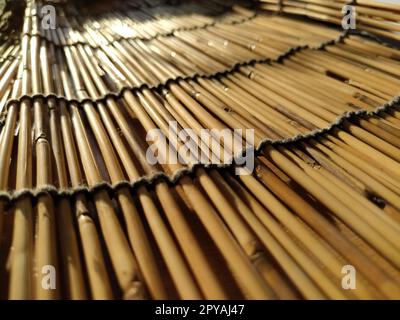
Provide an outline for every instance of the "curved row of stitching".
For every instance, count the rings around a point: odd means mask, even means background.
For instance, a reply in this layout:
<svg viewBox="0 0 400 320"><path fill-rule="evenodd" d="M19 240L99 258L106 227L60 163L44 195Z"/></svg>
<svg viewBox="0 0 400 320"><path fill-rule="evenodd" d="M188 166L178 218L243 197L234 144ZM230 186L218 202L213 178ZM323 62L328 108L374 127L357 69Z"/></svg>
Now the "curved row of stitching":
<svg viewBox="0 0 400 320"><path fill-rule="evenodd" d="M194 80L198 78L212 79L225 76L237 72L240 68L257 64L270 64L275 62L282 63L289 58L298 52L309 49L314 50L322 50L327 46L334 45L341 42L349 36L352 35L357 35L374 40L376 40L374 36L366 32L359 32L355 30L345 30L335 39L326 41L316 46L304 45L291 48L277 57L276 58L254 59L237 63L232 67L226 70L208 74L195 73L191 75L175 77L167 80L166 82L153 86L149 85L145 83L138 87L126 86L115 92L110 92L103 96L96 98L90 98L78 99L74 98L70 99L53 93L44 94L24 95L14 99L9 99L6 104L3 119L0 119L0 130L4 124L4 119L8 109L11 104L20 104L22 100L28 100L32 102L36 99L42 99L46 100L50 99L54 99L58 102L62 101L66 103L72 103L80 105L87 103L104 103L109 98L120 99L127 90L136 92L146 89L159 91L168 86L169 84L178 82L180 80ZM384 40L380 40L385 44L389 46Z"/></svg>
<svg viewBox="0 0 400 320"><path fill-rule="evenodd" d="M92 194L100 190L105 190L113 192L123 187L127 187L134 190L140 186L152 187L161 180L166 182L172 186L177 185L182 177L186 176L193 177L196 169L202 168L208 171L213 169L220 170L231 170L238 166L233 160L231 164L206 164L198 163L193 165L189 168L185 168L178 170L171 175L169 175L164 172L156 172L148 176L144 176L132 182L127 180L124 180L114 184L104 181L90 187L83 185L79 187L66 189L61 190L52 185L45 186L40 188L30 189L23 189L15 191L0 191L0 199L6 201L10 204L24 197L28 196L34 198L46 193L56 197L72 197L80 193ZM276 140L265 138L256 148L252 147L248 148L242 153L233 159L237 159L245 154L254 153L255 157L261 155L267 146L287 146L301 141L305 141L318 138L330 133L335 129L339 129L344 122L363 117L369 117L378 115L383 112L399 109L400 99L400 95L383 105L378 107L371 111L363 110L354 111L345 113L340 116L331 124L327 127L314 130L304 134L300 134L289 138Z"/></svg>
<svg viewBox="0 0 400 320"><path fill-rule="evenodd" d="M138 87L126 86L115 92L110 92L103 96L97 98L93 98L75 99L77 98L68 99L64 96L61 96L54 93L28 95L24 95L14 99L9 99L6 104L4 114L6 114L8 109L11 104L20 104L22 100L29 100L32 102L36 99L42 99L46 100L50 99L54 99L58 102L62 101L66 103L72 103L80 105L87 103L104 103L108 98L119 99L123 96L123 93L127 90L136 92L146 89L159 91L168 86L169 84L178 82L180 80L194 80L198 78L212 79L225 76L237 72L240 68L257 64L270 64L275 62L282 63L289 58L298 52L308 49L315 50L322 50L327 46L342 42L347 37L351 34L356 34L358 32L346 30L335 39L326 41L316 46L304 45L291 48L277 57L276 58L254 59L237 63L232 67L226 70L208 74L195 73L187 76L180 76L169 79L165 82L154 86L149 85L145 83ZM0 119L0 130L4 123L4 119ZM369 34L363 34L362 37L369 37Z"/></svg>

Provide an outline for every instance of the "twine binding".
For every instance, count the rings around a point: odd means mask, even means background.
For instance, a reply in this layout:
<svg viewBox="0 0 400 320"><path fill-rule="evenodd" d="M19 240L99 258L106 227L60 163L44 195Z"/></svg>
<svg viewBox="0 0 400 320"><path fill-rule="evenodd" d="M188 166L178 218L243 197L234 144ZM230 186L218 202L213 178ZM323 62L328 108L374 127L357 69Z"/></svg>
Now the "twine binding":
<svg viewBox="0 0 400 320"><path fill-rule="evenodd" d="M161 180L166 182L175 187L184 176L194 176L196 169L202 168L208 171L213 169L220 170L231 170L237 166L233 160L231 164L205 164L197 163L188 168L179 169L171 175L161 172L156 172L148 176L144 176L132 182L127 180L124 180L114 184L104 181L89 187L83 185L78 187L61 190L52 185L31 189L23 189L15 191L0 191L0 199L6 201L10 204L24 197L36 198L41 195L45 194L49 194L56 198L65 197L72 197L80 193L84 193L92 195L99 190L106 190L109 192L114 192L119 189L125 187L134 190L140 186L144 186L152 187ZM399 109L400 101L400 95L389 102L370 111L366 110L362 110L347 112L338 117L332 124L325 128L317 129L304 134L299 134L290 138L274 140L267 138L261 141L257 148L252 147L248 148L238 156L233 158L236 159L246 153L254 153L255 157L261 155L267 146L285 146L289 145L310 139L318 138L332 131L333 129L338 128L346 121L360 117L369 117L378 115L382 112Z"/></svg>
<svg viewBox="0 0 400 320"><path fill-rule="evenodd" d="M43 100L53 99L57 102L64 101L64 103L81 105L87 103L105 103L107 99L112 98L117 100L120 99L127 90L135 92L145 90L143 89L155 90L159 92L163 89L167 87L172 83L176 83L180 80L190 81L198 78L213 79L231 74L238 71L242 67L251 66L257 64L283 63L287 59L299 52L309 49L314 50L323 50L327 46L334 45L343 41L350 35L357 35L374 40L376 37L366 32L360 32L352 30L345 30L335 39L326 41L316 46L304 45L294 47L283 53L276 58L254 59L247 61L236 63L232 68L222 71L218 71L207 75L199 73L195 73L187 76L180 76L168 79L166 82L153 86L149 85L145 83L137 87L127 86L122 87L119 91L111 92L97 98L87 98L79 99L75 98L69 99L64 96L57 95L56 93L27 95L23 95L18 98L9 99L6 104L3 113L4 114L0 119L0 130L4 125L8 107L13 104L19 105L23 99L32 102L36 99L45 99ZM390 46L383 40L381 40L384 44Z"/></svg>

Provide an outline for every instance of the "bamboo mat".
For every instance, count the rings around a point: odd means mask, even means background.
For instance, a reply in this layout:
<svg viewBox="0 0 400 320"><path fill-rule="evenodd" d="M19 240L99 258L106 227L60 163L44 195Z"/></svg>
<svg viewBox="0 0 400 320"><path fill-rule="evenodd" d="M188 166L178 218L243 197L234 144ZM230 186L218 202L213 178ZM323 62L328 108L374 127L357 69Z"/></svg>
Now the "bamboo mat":
<svg viewBox="0 0 400 320"><path fill-rule="evenodd" d="M400 113L398 109L400 81L400 51L370 35L345 32L322 23L284 15L271 15L236 2L215 1L183 1L172 5L162 1L132 1L79 5L54 2L59 19L57 29L42 30L40 8L51 2L27 1L24 8L15 4L12 14L22 22L7 34L0 45L0 299L400 299ZM160 129L167 138L170 121L175 121L177 130L190 127L197 135L203 129L254 129L254 141L249 147L244 139L191 141L211 163L212 155L221 158L235 150L235 143L255 152L255 169L251 175L237 175L235 164L220 165L202 164L187 155L176 140L166 139L166 145L173 147L184 161L176 164L150 164L146 156L149 145L145 137L150 130ZM355 290L343 290L343 266L352 265L358 273ZM43 266L53 266L57 272L55 290L43 288ZM221 154L213 154L215 143L221 145ZM13 9L13 2L7 2L6 7Z"/></svg>
<svg viewBox="0 0 400 320"><path fill-rule="evenodd" d="M351 5L355 8L356 20L356 26L358 30L370 32L378 36L381 36L398 41L400 40L400 3L396 0L302 0L298 1L288 0L259 0L260 4L260 8L270 11L303 16L336 24L341 26L343 17L342 9L344 5Z"/></svg>

